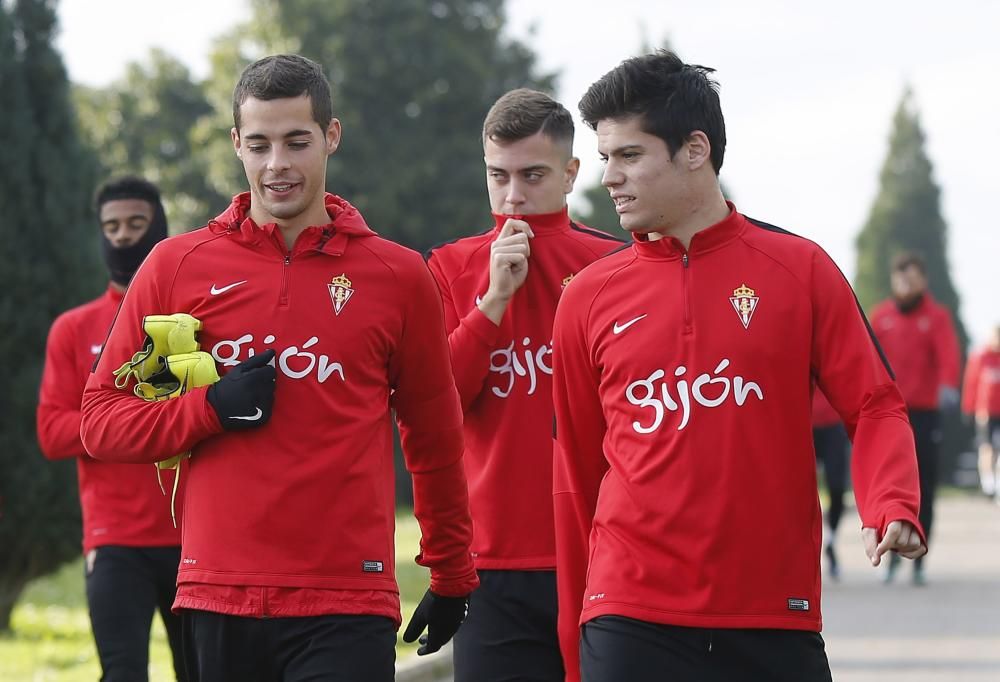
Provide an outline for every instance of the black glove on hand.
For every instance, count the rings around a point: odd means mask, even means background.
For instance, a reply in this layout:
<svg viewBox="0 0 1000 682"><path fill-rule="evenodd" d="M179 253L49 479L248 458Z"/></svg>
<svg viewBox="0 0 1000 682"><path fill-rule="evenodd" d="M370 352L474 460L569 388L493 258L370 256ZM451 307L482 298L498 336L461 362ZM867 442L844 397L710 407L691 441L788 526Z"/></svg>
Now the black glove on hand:
<svg viewBox="0 0 1000 682"><path fill-rule="evenodd" d="M276 369L268 364L275 356L275 351L270 349L235 366L208 390L207 399L217 414L223 428L227 430L245 430L258 427L266 423L271 415L275 389Z"/></svg>
<svg viewBox="0 0 1000 682"><path fill-rule="evenodd" d="M404 642L411 643L427 628L427 634L418 641L421 645L416 654L423 655L436 652L453 637L464 620L468 612L468 596L458 597L448 597L435 594L428 589L415 610L402 637Z"/></svg>

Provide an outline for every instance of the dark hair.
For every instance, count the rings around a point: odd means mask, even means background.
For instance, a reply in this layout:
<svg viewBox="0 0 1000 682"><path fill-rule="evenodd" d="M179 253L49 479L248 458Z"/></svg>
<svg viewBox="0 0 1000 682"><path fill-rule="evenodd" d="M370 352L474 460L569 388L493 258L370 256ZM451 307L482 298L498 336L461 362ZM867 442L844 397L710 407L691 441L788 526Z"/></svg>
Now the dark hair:
<svg viewBox="0 0 1000 682"><path fill-rule="evenodd" d="M893 272L899 272L904 271L911 267L916 267L922 275L926 276L926 264L924 259L920 254L908 251L899 253L893 258L891 267Z"/></svg>
<svg viewBox="0 0 1000 682"><path fill-rule="evenodd" d="M502 142L514 142L541 132L557 142L564 143L571 154L574 135L574 124L571 114L565 107L543 92L525 88L520 88L508 92L500 97L489 110L484 122L482 135L484 144L487 139Z"/></svg>
<svg viewBox="0 0 1000 682"><path fill-rule="evenodd" d="M94 205L96 213L99 215L104 204L110 201L129 199L138 199L147 201L155 211L162 208L160 193L157 187L152 183L142 178L135 176L125 176L114 178L107 181L98 188L95 194Z"/></svg>
<svg viewBox="0 0 1000 682"><path fill-rule="evenodd" d="M654 53L626 60L592 84L578 104L582 118L593 129L600 120L640 116L642 130L663 139L672 158L684 144L692 132L701 130L710 142L710 159L717 175L722 167L726 143L725 125L720 103L717 82L708 76L716 70L708 67L684 63L674 52L660 50Z"/></svg>
<svg viewBox="0 0 1000 682"><path fill-rule="evenodd" d="M292 98L307 95L311 101L313 118L324 132L332 120L332 102L329 84L320 65L302 56L291 54L283 54L265 57L247 66L242 73L233 93L233 116L235 128L239 131L241 123L240 107L250 97L265 101L283 98Z"/></svg>

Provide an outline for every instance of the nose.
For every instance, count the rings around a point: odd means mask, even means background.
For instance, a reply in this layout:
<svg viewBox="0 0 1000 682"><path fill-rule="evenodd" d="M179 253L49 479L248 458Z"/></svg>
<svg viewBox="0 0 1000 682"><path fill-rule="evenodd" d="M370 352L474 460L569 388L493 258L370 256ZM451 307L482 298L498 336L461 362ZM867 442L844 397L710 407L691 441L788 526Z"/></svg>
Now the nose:
<svg viewBox="0 0 1000 682"><path fill-rule="evenodd" d="M520 182L513 178L509 183L507 193L506 201L508 205L516 207L525 203L526 197Z"/></svg>
<svg viewBox="0 0 1000 682"><path fill-rule="evenodd" d="M269 157L267 167L269 171L278 174L290 167L290 162L287 155L280 146L275 146Z"/></svg>
<svg viewBox="0 0 1000 682"><path fill-rule="evenodd" d="M621 173L616 164L609 160L606 165L602 176L601 183L603 187L611 188L622 184L624 180L623 174Z"/></svg>

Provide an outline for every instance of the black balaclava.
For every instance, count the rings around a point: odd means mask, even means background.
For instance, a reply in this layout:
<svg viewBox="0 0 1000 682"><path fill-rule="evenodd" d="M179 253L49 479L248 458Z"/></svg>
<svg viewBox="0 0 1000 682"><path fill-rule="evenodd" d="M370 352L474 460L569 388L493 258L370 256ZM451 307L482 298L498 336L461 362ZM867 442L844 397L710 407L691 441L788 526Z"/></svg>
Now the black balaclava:
<svg viewBox="0 0 1000 682"><path fill-rule="evenodd" d="M167 237L167 223L165 213L158 190L152 183L135 177L126 177L106 183L98 191L95 202L98 218L103 205L109 201L129 199L136 199L145 201L153 207L152 219L147 230L135 244L122 248L117 248L104 236L103 231L99 232L101 251L112 281L126 287L143 261L155 245Z"/></svg>

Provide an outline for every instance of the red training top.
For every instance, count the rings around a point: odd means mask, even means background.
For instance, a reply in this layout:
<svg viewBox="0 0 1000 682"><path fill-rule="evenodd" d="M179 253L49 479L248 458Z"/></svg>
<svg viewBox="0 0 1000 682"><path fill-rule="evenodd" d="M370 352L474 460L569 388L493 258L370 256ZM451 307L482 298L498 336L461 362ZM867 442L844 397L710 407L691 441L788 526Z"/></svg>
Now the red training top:
<svg viewBox="0 0 1000 682"><path fill-rule="evenodd" d="M461 410L451 373L440 302L432 277L418 254L374 234L354 207L339 197L326 195L330 223L304 229L289 252L276 224L257 226L248 216L250 196L244 192L208 227L158 243L133 280L84 396L82 437L87 450L97 457L121 461L152 461L191 448L176 607L252 616L298 616L343 613L383 615L400 620L394 565L394 490L391 411L396 411L408 467L414 478L415 514L423 531L419 563L431 568L431 589L444 596L467 595L478 583L470 555L471 527L462 457ZM272 418L264 427L240 432L224 432L202 388L170 401L148 403L114 387L112 372L139 347L144 314L187 312L203 322L200 341L220 365L220 373L268 348L275 348L278 374Z"/></svg>
<svg viewBox="0 0 1000 682"><path fill-rule="evenodd" d="M964 379L962 401L962 410L966 413L972 415L985 415L989 417L1000 417L1000 350L986 347L970 357L967 365Z"/></svg>
<svg viewBox="0 0 1000 682"><path fill-rule="evenodd" d="M939 391L941 387L959 388L960 349L950 311L935 301L927 291L914 309L902 312L893 300L882 301L872 312L871 325L895 373L899 387L908 408L937 410L939 406Z"/></svg>
<svg viewBox="0 0 1000 682"><path fill-rule="evenodd" d="M913 439L902 399L848 284L832 260L815 243L746 217L733 210L726 219L694 235L688 251L674 238L635 242L632 247L598 261L578 275L563 294L554 324L554 401L558 425L554 478L560 640L569 680L578 679L579 624L603 615L618 615L650 622L696 627L820 630L820 555L823 518L818 498L811 425L811 393L814 380L840 414L854 443L853 470L857 506L864 525L884 531L890 521L905 520L917 527L919 488Z"/></svg>
<svg viewBox="0 0 1000 682"><path fill-rule="evenodd" d="M552 321L562 289L582 268L622 244L610 235L571 222L565 209L557 213L525 216L494 215L495 229L431 249L427 260L441 290L454 372L465 415L466 468L474 526L473 554L477 568L517 570L555 569L555 547L552 511L552 447L553 411L551 396ZM490 248L508 217L527 221L533 232L527 279L511 300L498 327L477 308L489 285Z"/></svg>
<svg viewBox="0 0 1000 682"><path fill-rule="evenodd" d="M124 295L110 285L105 294L94 300L65 312L54 321L48 337L37 411L37 430L39 445L48 459L76 458L83 523L83 549L85 553L100 546L113 545L147 547L180 545L180 531L174 527L171 518L169 492L172 488L174 471L161 471L160 476L168 497L160 490L154 465L120 464L95 460L87 455L80 437L81 418L80 405L87 379ZM183 475L178 493L177 517L181 519L184 482Z"/></svg>

